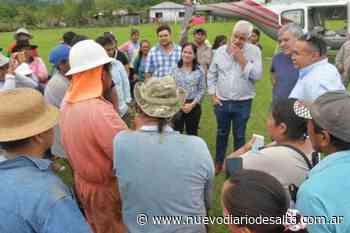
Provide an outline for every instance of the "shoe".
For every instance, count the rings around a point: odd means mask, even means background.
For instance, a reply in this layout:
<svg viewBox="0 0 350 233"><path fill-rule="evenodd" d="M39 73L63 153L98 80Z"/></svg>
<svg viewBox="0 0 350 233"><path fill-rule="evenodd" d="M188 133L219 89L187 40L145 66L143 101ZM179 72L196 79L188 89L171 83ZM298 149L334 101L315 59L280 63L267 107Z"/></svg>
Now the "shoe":
<svg viewBox="0 0 350 233"><path fill-rule="evenodd" d="M223 165L219 163L215 163L215 175L219 175L222 171L223 169Z"/></svg>

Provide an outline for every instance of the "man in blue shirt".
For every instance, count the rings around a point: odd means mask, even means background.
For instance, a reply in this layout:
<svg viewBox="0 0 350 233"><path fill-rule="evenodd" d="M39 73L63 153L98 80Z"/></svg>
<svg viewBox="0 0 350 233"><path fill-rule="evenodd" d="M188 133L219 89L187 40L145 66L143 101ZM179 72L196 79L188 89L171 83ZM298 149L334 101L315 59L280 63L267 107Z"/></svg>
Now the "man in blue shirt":
<svg viewBox="0 0 350 233"><path fill-rule="evenodd" d="M341 233L350 232L350 183L348 183L350 167L350 123L349 119L350 113L350 95L345 91L335 91L326 93L315 100L308 109L301 104L294 105L294 108L297 115L309 119L308 124L308 132L313 146L316 151L324 153L327 157L321 161L310 171L309 177L301 186L298 192L296 206L303 216L322 216L321 223L313 224L309 224L307 227L309 233Z"/></svg>
<svg viewBox="0 0 350 233"><path fill-rule="evenodd" d="M310 34L306 34L297 41L293 50L292 59L295 67L299 68L299 77L297 82L289 97L309 102L313 102L316 98L329 91L345 90L341 77L336 67L328 62L327 56L327 46L323 39Z"/></svg>
<svg viewBox="0 0 350 233"><path fill-rule="evenodd" d="M298 79L298 69L294 65L291 58L293 48L296 42L303 34L303 32L299 25L292 23L284 25L279 32L279 45L282 51L274 56L272 59L271 70L271 79L273 86L273 95L272 100L275 101L282 98L288 98Z"/></svg>
<svg viewBox="0 0 350 233"><path fill-rule="evenodd" d="M50 165L50 160L43 159L45 151L53 145L54 135L53 127L57 124L58 120L59 112L57 108L46 104L43 98L39 92L33 89L23 88L17 88L12 90L6 91L0 93L0 102L2 103L0 107L0 129L0 146L4 150L0 155L0 181L2 188L0 194L0 233L92 233L89 226L86 222L71 192L51 170Z"/></svg>

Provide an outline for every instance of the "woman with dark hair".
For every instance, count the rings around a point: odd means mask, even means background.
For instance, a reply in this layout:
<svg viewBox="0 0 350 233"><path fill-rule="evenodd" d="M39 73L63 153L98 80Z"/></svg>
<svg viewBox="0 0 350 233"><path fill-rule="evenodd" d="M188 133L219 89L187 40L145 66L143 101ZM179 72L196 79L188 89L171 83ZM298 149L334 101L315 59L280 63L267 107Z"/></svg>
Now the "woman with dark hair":
<svg viewBox="0 0 350 233"><path fill-rule="evenodd" d="M262 148L258 151L253 151L251 150L254 138L249 142L230 156L228 158L236 157L240 156L243 160L242 164L244 169L254 169L263 171L276 177L282 184L288 193L291 185L298 187L305 179L311 167L311 155L313 151L311 143L306 137L307 125L307 121L294 113L294 105L297 103L295 99L281 99L273 103L266 125L268 134L275 143ZM290 193L293 200L295 199L294 194Z"/></svg>
<svg viewBox="0 0 350 233"><path fill-rule="evenodd" d="M215 37L214 43L212 47L213 52L214 52L220 47L226 44L227 42L227 36L223 35L219 35Z"/></svg>
<svg viewBox="0 0 350 233"><path fill-rule="evenodd" d="M234 222L227 224L232 233L284 233L297 232L302 233L306 232L305 226L297 222L297 216L291 213L296 210L289 210L289 199L285 192L281 183L274 177L264 172L253 170L241 170L233 175L224 185L222 195L222 204L225 217L232 219L240 218L240 224L233 224ZM292 217L289 218L290 224L284 223L278 223L278 221L282 222L282 219L286 219L287 214ZM270 219L266 224L265 221L259 223L259 218Z"/></svg>
<svg viewBox="0 0 350 233"><path fill-rule="evenodd" d="M186 90L187 94L186 100L180 111L175 115L173 119L174 129L177 131L183 132L185 127L187 134L192 135L197 135L201 114L201 108L200 103L205 91L205 74L203 70L199 65L197 59L197 47L192 43L185 43L182 48L181 57L177 67L172 70L172 75L174 78L178 87L180 87Z"/></svg>
<svg viewBox="0 0 350 233"><path fill-rule="evenodd" d="M140 48L138 54L133 63L134 75L134 82L140 81L144 81L145 67L147 56L151 47L150 42L147 40L142 40L140 43Z"/></svg>

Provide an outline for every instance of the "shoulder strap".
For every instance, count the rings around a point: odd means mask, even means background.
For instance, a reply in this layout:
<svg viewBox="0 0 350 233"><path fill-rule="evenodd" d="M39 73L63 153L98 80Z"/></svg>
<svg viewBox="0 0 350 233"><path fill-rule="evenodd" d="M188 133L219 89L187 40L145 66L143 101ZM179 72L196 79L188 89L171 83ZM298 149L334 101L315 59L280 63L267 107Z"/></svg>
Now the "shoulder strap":
<svg viewBox="0 0 350 233"><path fill-rule="evenodd" d="M277 145L273 145L269 147L274 147L281 146L289 148L293 150L303 157L303 158L307 165L310 171L313 167L313 166L309 159L308 158L305 154L304 152L297 148L293 146L285 144L275 144Z"/></svg>

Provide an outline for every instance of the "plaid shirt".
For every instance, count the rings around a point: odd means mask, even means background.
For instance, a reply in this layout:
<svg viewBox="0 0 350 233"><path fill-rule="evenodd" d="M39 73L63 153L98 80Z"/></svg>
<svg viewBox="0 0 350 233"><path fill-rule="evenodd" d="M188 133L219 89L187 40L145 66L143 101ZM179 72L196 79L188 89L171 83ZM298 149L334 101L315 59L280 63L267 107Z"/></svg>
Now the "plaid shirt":
<svg viewBox="0 0 350 233"><path fill-rule="evenodd" d="M159 44L152 48L149 53L146 62L145 69L145 73L150 73L154 77L163 77L171 74L172 69L179 61L181 57L181 47L180 47L174 43L173 44L173 49L170 54L168 54L164 53L164 52Z"/></svg>

